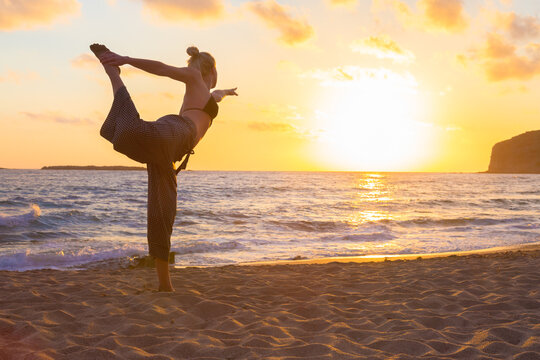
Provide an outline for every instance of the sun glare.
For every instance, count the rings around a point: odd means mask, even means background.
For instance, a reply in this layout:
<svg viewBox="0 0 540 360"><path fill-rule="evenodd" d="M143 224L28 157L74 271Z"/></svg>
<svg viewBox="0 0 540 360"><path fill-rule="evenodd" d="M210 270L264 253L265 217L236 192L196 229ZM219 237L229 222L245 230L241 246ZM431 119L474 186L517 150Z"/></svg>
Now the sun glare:
<svg viewBox="0 0 540 360"><path fill-rule="evenodd" d="M341 170L390 171L398 171L418 167L426 157L428 149L430 126L417 120L421 117L422 106L415 79L411 76L405 76L383 69L365 70L367 69L339 69L332 79L323 81L327 91L316 115L321 132L318 148L320 158L327 165Z"/></svg>

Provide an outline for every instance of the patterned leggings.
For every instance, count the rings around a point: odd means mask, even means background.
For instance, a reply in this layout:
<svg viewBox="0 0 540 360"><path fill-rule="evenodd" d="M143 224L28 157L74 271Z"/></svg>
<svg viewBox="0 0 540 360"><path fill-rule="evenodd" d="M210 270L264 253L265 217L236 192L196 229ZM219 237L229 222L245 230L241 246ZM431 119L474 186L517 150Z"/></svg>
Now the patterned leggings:
<svg viewBox="0 0 540 360"><path fill-rule="evenodd" d="M147 164L148 181L147 236L150 255L163 260L168 260L170 248L170 239L176 213L177 193L177 180L173 162L181 160L182 156L190 151L195 143L196 129L192 121L177 115L167 115L153 122L141 120L128 92L125 86L115 92L113 104L110 111L102 126L100 133L103 137L112 143L115 150L138 162Z"/></svg>

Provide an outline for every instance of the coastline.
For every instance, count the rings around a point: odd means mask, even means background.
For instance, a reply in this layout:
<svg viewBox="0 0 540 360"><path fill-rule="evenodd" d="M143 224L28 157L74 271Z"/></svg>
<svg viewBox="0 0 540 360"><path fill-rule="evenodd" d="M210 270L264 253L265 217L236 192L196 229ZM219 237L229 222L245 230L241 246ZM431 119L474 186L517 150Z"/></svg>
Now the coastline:
<svg viewBox="0 0 540 360"><path fill-rule="evenodd" d="M355 263L380 262L385 261L411 260L439 258L452 257L461 257L471 255L479 255L500 254L510 252L536 251L540 250L540 241L533 243L494 247L490 248L473 250L432 253L398 254L376 254L359 256L341 257L328 257L322 258L277 260L269 261L258 261L238 263L234 265L244 266L279 265L317 264L325 264L333 262L346 263L350 262ZM186 266L178 266L178 268L182 268Z"/></svg>
<svg viewBox="0 0 540 360"><path fill-rule="evenodd" d="M494 358L535 359L540 357L538 326L540 319L540 301L538 293L540 278L540 250L538 244L499 251L494 250L451 255L384 261L384 257L357 262L325 259L326 263L300 262L204 267L173 268L171 272L175 293L155 293L155 274L152 268L67 270L1 271L0 287L0 314L0 358L79 359L111 358L208 359L298 358L321 359L384 359L395 357L402 359L432 358L445 359Z"/></svg>

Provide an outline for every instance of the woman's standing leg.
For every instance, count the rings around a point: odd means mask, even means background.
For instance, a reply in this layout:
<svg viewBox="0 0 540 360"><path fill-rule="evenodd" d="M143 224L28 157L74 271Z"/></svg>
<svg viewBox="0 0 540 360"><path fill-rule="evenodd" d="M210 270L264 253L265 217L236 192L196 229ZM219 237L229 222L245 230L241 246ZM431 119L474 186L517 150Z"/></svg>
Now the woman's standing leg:
<svg viewBox="0 0 540 360"><path fill-rule="evenodd" d="M147 163L148 179L148 193L147 234L149 249L149 254L155 258L156 262L156 269L159 282L159 291L174 291L171 282L169 272L169 265L168 261L171 243L170 240L176 213L177 193L177 189L176 174L171 163Z"/></svg>

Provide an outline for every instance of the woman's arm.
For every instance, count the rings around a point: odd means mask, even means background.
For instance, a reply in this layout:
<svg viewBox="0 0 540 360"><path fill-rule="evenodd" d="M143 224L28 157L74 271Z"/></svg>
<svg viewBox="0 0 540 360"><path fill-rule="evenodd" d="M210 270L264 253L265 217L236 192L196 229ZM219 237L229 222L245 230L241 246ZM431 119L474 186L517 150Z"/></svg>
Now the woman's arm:
<svg viewBox="0 0 540 360"><path fill-rule="evenodd" d="M232 89L216 90L212 91L212 96L216 102L220 102L225 96L229 96L233 95L234 96L238 96L238 94L236 92L237 87Z"/></svg>
<svg viewBox="0 0 540 360"><path fill-rule="evenodd" d="M179 81L186 83L194 79L196 75L197 70L192 68L184 67L180 68L171 66L158 61L127 57L129 56L121 56L112 52L107 52L100 57L101 62L106 65L120 66L125 64L129 64L146 72L160 76L166 76Z"/></svg>

